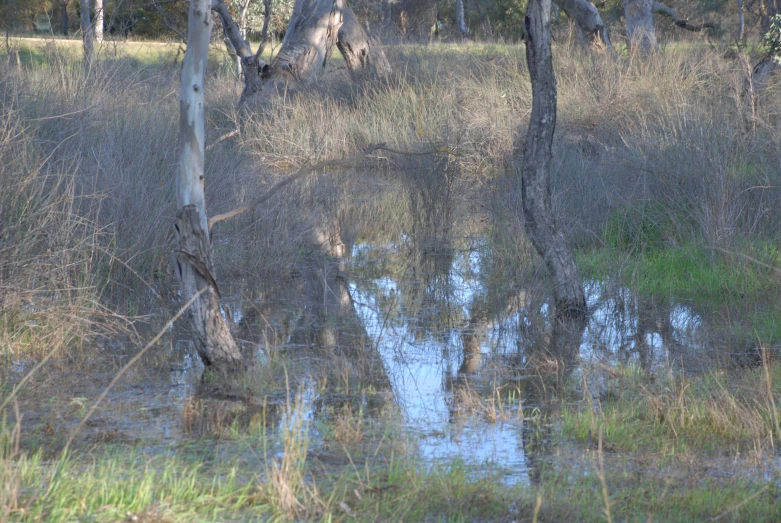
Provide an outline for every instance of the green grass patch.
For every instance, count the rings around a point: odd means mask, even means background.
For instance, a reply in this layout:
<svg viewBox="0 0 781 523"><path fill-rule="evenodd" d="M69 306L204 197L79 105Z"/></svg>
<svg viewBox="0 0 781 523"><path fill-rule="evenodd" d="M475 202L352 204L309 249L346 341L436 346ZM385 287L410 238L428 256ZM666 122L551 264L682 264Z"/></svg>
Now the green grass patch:
<svg viewBox="0 0 781 523"><path fill-rule="evenodd" d="M781 366L771 366L767 370L763 367L745 370L733 373L705 374L691 377L668 374L661 375L639 372L625 373L617 372L605 381L606 386L595 410L589 402L573 407L563 408L561 437L595 444L599 431L603 432L605 449L627 453L652 452L668 457L692 453L719 455L729 455L772 444L779 434L779 412L774 400L781 392Z"/></svg>

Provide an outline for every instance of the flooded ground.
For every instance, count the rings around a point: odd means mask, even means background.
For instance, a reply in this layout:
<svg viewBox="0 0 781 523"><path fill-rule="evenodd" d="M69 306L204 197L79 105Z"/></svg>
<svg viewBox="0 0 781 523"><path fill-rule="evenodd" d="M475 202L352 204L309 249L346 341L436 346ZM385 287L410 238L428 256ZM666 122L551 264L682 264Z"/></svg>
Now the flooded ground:
<svg viewBox="0 0 781 523"><path fill-rule="evenodd" d="M548 455L582 457L578 449L540 443L540 420L547 413L589 398L596 405L608 394L616 373L635 368L649 373L670 372L695 373L730 367L731 355L751 354L746 345L712 339L708 320L687 304L641 297L627 289L596 281L587 282L589 320L563 333L553 328L545 288L491 288L490 253L480 237L458 250L428 255L402 244L356 243L338 271L345 287L339 292L327 283L326 269L317 269L313 283L304 275L292 279L304 302L291 298L257 300L250 289L239 287L225 301L239 341L258 358L261 368L275 367L276 382L253 387L267 373L229 391L204 392L203 367L179 328L171 330L157 351L144 359L114 388L77 437L78 447L87 450L108 444L130 445L149 456L178 452L190 442L210 440L216 453L227 453L255 463L284 453L284 434L291 421L291 402L305 426L308 454L325 465L346 462L354 448L342 456L343 443L359 443L367 455L379 452L383 440L393 441L392 450L404 452L428 469L462 463L474 477L487 474L508 485L531 485L535 461ZM20 400L26 447L56 451L119 368L135 353L128 346L112 345L80 362L76 372L63 363L47 368L24 390ZM243 447L237 434L271 436L262 456ZM13 383L28 371L32 362L14 361L5 370ZM339 314L328 316L329 293L338 294ZM714 474L729 474L729 464L713 461ZM319 278L325 285L313 290Z"/></svg>

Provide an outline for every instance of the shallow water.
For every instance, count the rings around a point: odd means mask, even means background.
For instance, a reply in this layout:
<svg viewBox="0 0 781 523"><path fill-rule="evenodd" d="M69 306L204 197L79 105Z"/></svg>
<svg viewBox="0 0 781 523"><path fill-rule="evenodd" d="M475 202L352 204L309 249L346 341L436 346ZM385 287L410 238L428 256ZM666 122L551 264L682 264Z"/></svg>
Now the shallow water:
<svg viewBox="0 0 781 523"><path fill-rule="evenodd" d="M567 389L567 383L586 383L593 397L600 397L606 384L602 368L630 364L653 372L670 368L692 373L722 363L722 356L730 351L709 337L709 321L687 304L652 300L595 280L586 284L590 315L587 325L563 337L551 329L550 307L544 288L505 289L490 275L490 255L478 240L471 247L454 252L423 255L405 246L360 244L353 248L346 272L355 315L360 321L364 348L380 355L382 379L370 383L390 383L390 399L403 421L402 431L415 455L427 466L448 466L456 458L478 473L494 473L509 484L530 483L531 458L523 418L546 408L553 394L560 401L578 400L582 391ZM133 444L153 453L168 452L180 442L218 435L227 426L253 427L261 414L271 435L282 433L285 417L279 413L289 398L284 390L260 401L196 398L202 367L191 346L175 329L159 351L141 362L110 394L84 429L79 442ZM23 394L24 427L39 435L29 442L34 447L51 435L61 440L75 427L85 410L135 349L109 345L80 371L48 370ZM323 353L295 338L306 308L296 308L293 300L262 319L267 326L275 326L275 341L243 330L243 338L253 337L261 361L276 349L286 350L300 360L322 361ZM319 388L319 366L313 365L303 379L303 416L309 427L312 450L327 446L316 422L334 414L323 405L341 405L346 401L368 406L366 398ZM236 291L228 299L237 325L257 305ZM30 367L26 362L12 361L5 372L13 383ZM366 407L363 417L377 416L376 423L398 423L399 417L383 417ZM196 402L201 411L193 422L192 411ZM202 412L207 404L213 409L208 415ZM272 456L282 451L275 446Z"/></svg>

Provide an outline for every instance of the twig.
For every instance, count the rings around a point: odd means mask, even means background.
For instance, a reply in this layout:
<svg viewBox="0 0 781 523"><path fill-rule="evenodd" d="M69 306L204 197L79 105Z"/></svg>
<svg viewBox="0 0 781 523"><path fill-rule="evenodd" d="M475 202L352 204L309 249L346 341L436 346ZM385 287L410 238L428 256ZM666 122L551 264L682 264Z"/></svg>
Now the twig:
<svg viewBox="0 0 781 523"><path fill-rule="evenodd" d="M714 247L714 249L723 253L726 254L740 257L781 274L781 269L761 261L746 254L734 251L730 251L719 247Z"/></svg>
<svg viewBox="0 0 781 523"><path fill-rule="evenodd" d="M208 151L223 141L232 137L236 136L240 134L240 130L236 129L223 135L219 138L216 141L205 148L205 151Z"/></svg>
<svg viewBox="0 0 781 523"><path fill-rule="evenodd" d="M153 339L126 364L122 367L109 384L104 390L77 426L71 433L62 451L62 455L65 456L73 440L112 388L130 367L138 361L152 346L156 344L169 329L176 320L210 287L205 287L200 290L173 316Z"/></svg>
<svg viewBox="0 0 781 523"><path fill-rule="evenodd" d="M736 505L730 508L718 515L712 518L711 521L717 521L719 520L728 514L736 511L746 504L750 502L757 497L763 493L768 489L770 485L766 485L755 493Z"/></svg>
<svg viewBox="0 0 781 523"><path fill-rule="evenodd" d="M310 166L304 166L294 173L276 184L264 194L249 204L237 208L231 211L210 217L208 224L210 229L216 224L228 220L246 212L254 209L269 199L286 186L299 179L304 177L325 167L338 166L349 166L364 158L373 152L380 150L392 153L413 156L421 156L435 154L456 154L449 150L437 148L429 151L417 152L402 151L390 148L383 144L377 144L369 147L357 155L347 157L337 160L326 160Z"/></svg>

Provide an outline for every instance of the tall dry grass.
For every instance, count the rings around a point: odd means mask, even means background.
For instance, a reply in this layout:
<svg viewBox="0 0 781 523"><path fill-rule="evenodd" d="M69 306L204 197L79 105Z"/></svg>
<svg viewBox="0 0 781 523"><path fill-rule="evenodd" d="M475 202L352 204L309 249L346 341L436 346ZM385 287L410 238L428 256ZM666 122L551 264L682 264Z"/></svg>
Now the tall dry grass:
<svg viewBox="0 0 781 523"><path fill-rule="evenodd" d="M315 89L271 100L262 110L248 115L236 107L236 83L225 64L212 63L207 85L207 196L210 213L221 213L246 202L301 163L353 154L378 141L403 149L446 148L458 154L455 176L429 160L378 155L350 174L323 173L287 190L262 208L214 230L219 278L272 281L296 264L298 247L317 224L334 220L355 239L373 233L400 238L422 229L423 221L444 221L433 234L463 235L485 210L496 226L497 253L509 264L530 258L523 238L517 179L506 170L504 158L523 137L532 97L521 46L468 46L390 47L389 51L397 73L389 85L351 83L342 69L330 70ZM779 220L779 104L775 85L754 105L742 95L745 63L703 49L615 60L607 56L583 54L577 47L561 44L555 50L559 92L559 123L554 150L554 204L564 229L580 245L603 245L615 217L630 236L650 223L668 245L691 240L724 248L745 237L776 240ZM160 288L174 283L168 267L169 237L173 220L178 71L172 59L149 65L122 56L105 58L88 75L75 59L51 44L35 50L43 59L5 70L0 89L3 111L4 214L18 221L3 238L4 266L34 257L48 280L59 279L61 287L90 287L121 310L147 310L148 286ZM466 202L469 212L459 214L426 201L421 188L440 186L446 184L446 207ZM11 277L18 289L41 288L43 279ZM38 236L20 232L24 228L51 231Z"/></svg>

